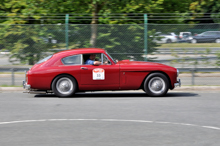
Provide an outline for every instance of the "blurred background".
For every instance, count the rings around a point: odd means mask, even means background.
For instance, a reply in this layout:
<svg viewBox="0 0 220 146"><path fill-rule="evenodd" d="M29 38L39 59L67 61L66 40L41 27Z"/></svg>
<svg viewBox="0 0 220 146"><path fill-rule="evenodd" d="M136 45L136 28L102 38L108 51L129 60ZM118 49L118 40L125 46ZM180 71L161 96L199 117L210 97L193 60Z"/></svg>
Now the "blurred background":
<svg viewBox="0 0 220 146"><path fill-rule="evenodd" d="M218 7L219 0L215 1L209 0L205 1L193 0L174 1L170 0L141 0L137 2L130 0L126 0L121 2L113 0L109 1L103 0L78 1L66 0L65 2L52 0L39 1L35 0L20 0L19 2L15 0L3 0L0 5L0 86L21 86L21 83L24 78L24 72L41 59L56 52L70 49L94 47L106 49L109 54L115 59L119 60L128 59L132 61L146 61L157 62L173 66L180 69L183 85L198 85L219 86L220 76L220 15Z"/></svg>

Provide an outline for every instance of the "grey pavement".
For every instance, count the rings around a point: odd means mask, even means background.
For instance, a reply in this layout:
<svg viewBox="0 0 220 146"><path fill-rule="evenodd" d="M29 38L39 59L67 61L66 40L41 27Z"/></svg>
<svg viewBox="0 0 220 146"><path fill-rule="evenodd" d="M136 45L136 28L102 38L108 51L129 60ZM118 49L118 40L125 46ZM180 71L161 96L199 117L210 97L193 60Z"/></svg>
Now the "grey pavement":
<svg viewBox="0 0 220 146"><path fill-rule="evenodd" d="M175 92L186 91L205 92L219 92L220 94L220 86L183 86L179 87L176 87L175 89L167 91L170 92ZM26 90L21 87L0 87L0 93L3 92L25 92ZM122 92L120 93L129 92L127 93L134 92L138 92L142 93L143 92L144 94L144 91L140 89L141 90L126 90L110 91L94 91L97 93L103 93L114 92L118 93Z"/></svg>
<svg viewBox="0 0 220 146"><path fill-rule="evenodd" d="M106 93L102 94L98 93L80 93L72 98L58 98L53 95L32 95L20 93L0 93L0 100L1 104L0 109L0 145L3 146L90 146L219 146L220 142L219 136L220 132L220 115L219 108L220 102L219 93L205 93L185 91L186 92L175 92L169 93L164 97L151 98L142 93Z"/></svg>

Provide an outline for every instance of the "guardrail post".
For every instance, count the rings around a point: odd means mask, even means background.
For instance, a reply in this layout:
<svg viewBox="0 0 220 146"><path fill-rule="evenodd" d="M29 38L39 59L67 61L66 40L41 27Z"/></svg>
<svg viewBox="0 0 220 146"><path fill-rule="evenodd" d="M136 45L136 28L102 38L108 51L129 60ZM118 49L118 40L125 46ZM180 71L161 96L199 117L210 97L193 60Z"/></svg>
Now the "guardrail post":
<svg viewBox="0 0 220 146"><path fill-rule="evenodd" d="M190 69L192 76L191 84L194 85L195 85L195 73L196 69L194 68L192 69Z"/></svg>
<svg viewBox="0 0 220 146"><path fill-rule="evenodd" d="M66 14L65 21L65 36L66 46L66 50L70 49L68 48L69 46L69 40L68 36L69 38L68 34L69 28L68 29L69 18L69 14Z"/></svg>
<svg viewBox="0 0 220 146"><path fill-rule="evenodd" d="M16 85L15 84L14 72L14 68L12 68L11 71L11 79L12 85Z"/></svg>
<svg viewBox="0 0 220 146"><path fill-rule="evenodd" d="M148 51L147 53L148 45L148 21L147 14L144 14L144 56L145 54L144 60L147 61L147 57Z"/></svg>

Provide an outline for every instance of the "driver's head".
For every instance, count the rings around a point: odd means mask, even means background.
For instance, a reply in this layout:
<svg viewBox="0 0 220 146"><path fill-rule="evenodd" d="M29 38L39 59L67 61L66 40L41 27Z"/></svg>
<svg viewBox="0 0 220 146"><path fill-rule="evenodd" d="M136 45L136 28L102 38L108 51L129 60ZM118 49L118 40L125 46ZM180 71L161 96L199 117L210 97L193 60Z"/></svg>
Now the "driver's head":
<svg viewBox="0 0 220 146"><path fill-rule="evenodd" d="M92 60L94 60L96 56L96 54L90 54L90 57L88 57Z"/></svg>

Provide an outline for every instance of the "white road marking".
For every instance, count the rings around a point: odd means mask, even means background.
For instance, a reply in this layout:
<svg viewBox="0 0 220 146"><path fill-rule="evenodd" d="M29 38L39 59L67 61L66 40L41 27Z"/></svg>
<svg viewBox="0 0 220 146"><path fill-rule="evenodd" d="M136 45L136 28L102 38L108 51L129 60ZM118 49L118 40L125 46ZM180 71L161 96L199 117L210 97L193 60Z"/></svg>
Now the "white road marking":
<svg viewBox="0 0 220 146"><path fill-rule="evenodd" d="M117 119L41 119L39 120L26 120L16 121L0 122L0 125L10 124L23 123L40 122L46 122L50 121L48 122L57 121L97 121L114 122L130 122L143 123L147 123L164 124L181 125L184 126L191 126L205 128L215 130L220 130L220 128L219 127L207 126L202 126L193 124L183 123L164 122L156 121L137 120L133 120Z"/></svg>
<svg viewBox="0 0 220 146"><path fill-rule="evenodd" d="M207 128L216 130L220 130L220 128L216 127L208 126L202 126L203 128Z"/></svg>

